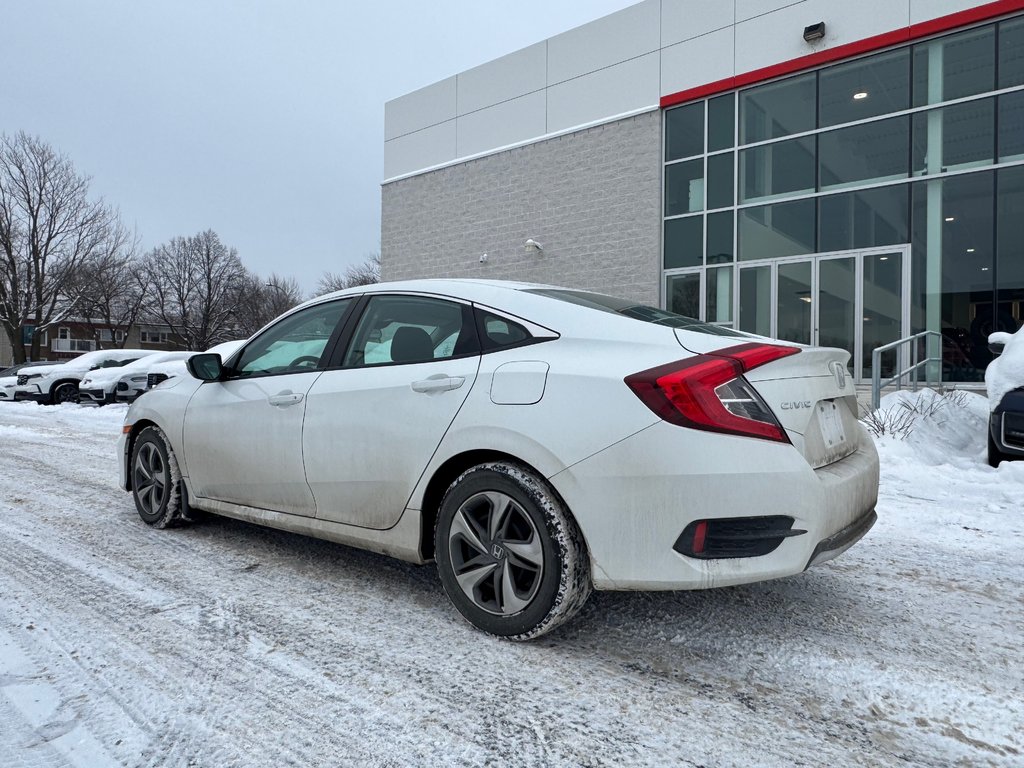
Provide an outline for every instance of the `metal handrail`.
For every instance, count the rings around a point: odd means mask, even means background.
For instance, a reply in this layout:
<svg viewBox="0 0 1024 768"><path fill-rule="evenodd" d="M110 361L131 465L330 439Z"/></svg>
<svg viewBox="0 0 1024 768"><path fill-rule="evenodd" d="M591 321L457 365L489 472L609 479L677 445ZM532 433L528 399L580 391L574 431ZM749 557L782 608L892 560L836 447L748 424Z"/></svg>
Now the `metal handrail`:
<svg viewBox="0 0 1024 768"><path fill-rule="evenodd" d="M921 366L927 366L931 363L942 363L942 333L929 330L889 343L872 350L872 409L879 409L881 390L895 382L898 390L902 390L904 377L912 374L912 390L917 391L919 378L918 373ZM881 354L892 349L897 349L897 369L901 368L904 353L903 346L911 344L911 355L913 362L908 368L902 369L894 376L882 381L880 367ZM929 339L933 337L939 338L938 356L932 357L929 351ZM925 338L925 351L926 357L920 361L917 340ZM929 384L931 380L928 374L929 369L926 367L925 383ZM940 373L935 383L941 383L941 364L938 369Z"/></svg>

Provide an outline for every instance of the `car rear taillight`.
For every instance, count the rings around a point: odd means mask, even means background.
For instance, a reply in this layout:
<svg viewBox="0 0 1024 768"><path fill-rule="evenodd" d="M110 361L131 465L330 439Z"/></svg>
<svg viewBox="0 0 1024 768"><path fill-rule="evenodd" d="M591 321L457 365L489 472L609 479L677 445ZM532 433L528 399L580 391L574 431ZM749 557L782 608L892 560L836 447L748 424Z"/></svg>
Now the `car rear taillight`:
<svg viewBox="0 0 1024 768"><path fill-rule="evenodd" d="M639 372L625 378L625 383L653 412L666 421L680 426L717 432L788 442L788 437L768 407L743 376L745 372L770 362L799 352L798 348L752 343L728 348Z"/></svg>

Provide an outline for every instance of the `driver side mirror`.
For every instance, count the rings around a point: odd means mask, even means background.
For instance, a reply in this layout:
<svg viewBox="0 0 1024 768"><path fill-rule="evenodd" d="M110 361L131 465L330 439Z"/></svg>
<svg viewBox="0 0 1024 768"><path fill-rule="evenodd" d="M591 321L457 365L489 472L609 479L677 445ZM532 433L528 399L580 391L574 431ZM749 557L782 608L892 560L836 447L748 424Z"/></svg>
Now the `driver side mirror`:
<svg viewBox="0 0 1024 768"><path fill-rule="evenodd" d="M224 371L220 355L216 353L203 353L191 356L186 362L186 366L190 374L194 377L205 382L217 381L222 378Z"/></svg>

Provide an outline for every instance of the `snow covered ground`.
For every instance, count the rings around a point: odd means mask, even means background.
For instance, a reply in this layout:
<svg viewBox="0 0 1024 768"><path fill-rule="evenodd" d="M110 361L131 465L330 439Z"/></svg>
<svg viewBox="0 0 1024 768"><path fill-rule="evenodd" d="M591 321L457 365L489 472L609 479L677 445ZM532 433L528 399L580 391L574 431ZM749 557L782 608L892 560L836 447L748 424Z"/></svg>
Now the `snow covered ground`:
<svg viewBox="0 0 1024 768"><path fill-rule="evenodd" d="M838 560L782 581L700 593L595 595L577 621L533 644L515 645L485 637L462 622L443 595L434 570L217 517L185 530L151 531L138 519L129 496L117 489L114 446L124 409L0 403L0 766L63 766L570 765L1024 765L1024 462L991 469L984 463L986 402L975 396L924 419L907 440L881 438L882 484L878 523L865 540Z"/></svg>

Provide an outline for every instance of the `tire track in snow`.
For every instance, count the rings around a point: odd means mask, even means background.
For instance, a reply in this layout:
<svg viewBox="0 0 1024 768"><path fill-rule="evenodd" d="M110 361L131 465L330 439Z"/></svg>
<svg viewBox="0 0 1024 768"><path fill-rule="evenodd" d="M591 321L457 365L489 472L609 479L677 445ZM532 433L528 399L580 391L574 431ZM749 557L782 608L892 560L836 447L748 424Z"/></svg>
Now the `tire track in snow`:
<svg viewBox="0 0 1024 768"><path fill-rule="evenodd" d="M848 763L852 754L868 764L1010 764L1021 703L1012 696L1021 674L1004 666L1021 655L979 644L980 632L965 616L980 602L989 618L1020 626L1022 594L999 557L987 566L954 549L937 558L927 537L889 547L884 526L839 562L791 580L700 594L652 595L597 594L579 621L532 646L511 646L469 630L446 604L433 572L351 549L220 519L185 531L153 532L138 522L129 497L115 489L114 434L91 434L82 414L57 409L50 439L42 425L49 414L0 410L34 430L31 443L0 451L0 589L4 622L20 628L35 618L37 629L17 636L35 665L54 670L61 701L87 694L93 701L80 722L113 755L117 734L136 726L131 764L299 765L315 763L573 765L751 764L800 762ZM979 745L971 718L989 718L1004 741ZM955 570L964 590L936 593L946 566ZM919 575L893 578L910 564ZM39 625L56 643L40 642ZM78 662L60 661L75 650Z"/></svg>

